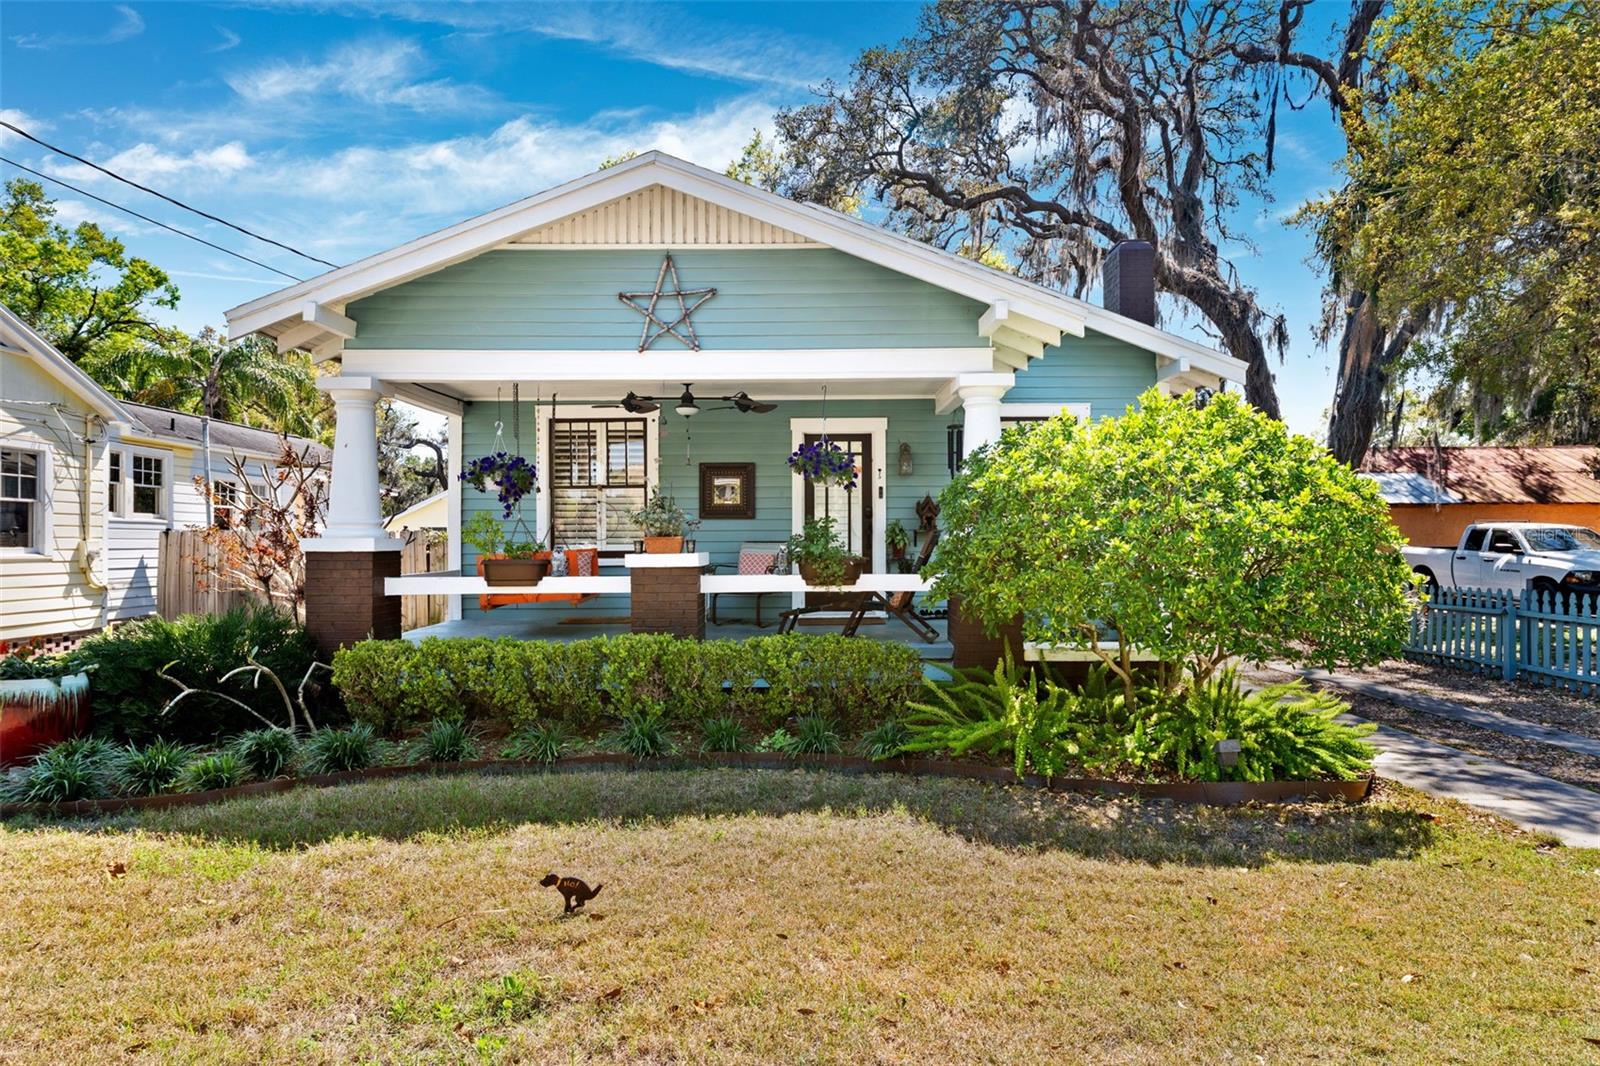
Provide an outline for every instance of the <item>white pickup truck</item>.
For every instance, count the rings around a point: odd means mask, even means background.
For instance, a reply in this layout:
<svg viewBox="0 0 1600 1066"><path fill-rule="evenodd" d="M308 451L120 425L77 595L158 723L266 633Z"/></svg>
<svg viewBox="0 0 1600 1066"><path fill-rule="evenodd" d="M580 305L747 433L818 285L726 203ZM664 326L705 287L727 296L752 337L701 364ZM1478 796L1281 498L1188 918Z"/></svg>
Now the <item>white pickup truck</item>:
<svg viewBox="0 0 1600 1066"><path fill-rule="evenodd" d="M1583 526L1525 522L1485 522L1467 526L1457 548L1409 547L1402 550L1416 573L1422 575L1430 592L1439 587L1469 587L1519 592L1552 593L1560 591L1600 594L1600 534Z"/></svg>

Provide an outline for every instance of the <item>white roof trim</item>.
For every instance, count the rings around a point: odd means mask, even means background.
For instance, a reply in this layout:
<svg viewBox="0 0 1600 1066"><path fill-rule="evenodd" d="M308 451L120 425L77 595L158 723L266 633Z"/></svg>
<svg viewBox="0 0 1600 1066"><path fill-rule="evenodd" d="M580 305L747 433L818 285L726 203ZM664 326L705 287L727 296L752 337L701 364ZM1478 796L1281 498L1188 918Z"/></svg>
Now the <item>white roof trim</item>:
<svg viewBox="0 0 1600 1066"><path fill-rule="evenodd" d="M990 305L1003 301L1012 314L1079 337L1089 327L1169 358L1191 357L1196 367L1242 383L1245 365L1230 357L1067 296L819 205L801 203L653 150L612 167L585 176L237 306L227 311L230 338L264 330L277 331L300 320L308 301L341 313L350 301L497 248L523 234L658 184L735 210L822 244Z"/></svg>
<svg viewBox="0 0 1600 1066"><path fill-rule="evenodd" d="M96 414L119 428L127 428L133 425L133 418L120 403L6 306L0 303L0 335L13 342L6 348L31 359L91 407Z"/></svg>

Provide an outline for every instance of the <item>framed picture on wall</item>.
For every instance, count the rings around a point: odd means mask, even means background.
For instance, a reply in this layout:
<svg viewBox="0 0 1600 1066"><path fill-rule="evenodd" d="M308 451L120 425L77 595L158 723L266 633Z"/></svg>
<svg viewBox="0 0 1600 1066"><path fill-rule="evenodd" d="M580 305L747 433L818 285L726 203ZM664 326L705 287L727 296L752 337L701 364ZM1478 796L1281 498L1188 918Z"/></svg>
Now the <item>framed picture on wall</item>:
<svg viewBox="0 0 1600 1066"><path fill-rule="evenodd" d="M755 517L755 500L754 495L755 463L733 463L715 464L703 463L699 465L700 485L700 518L705 519L746 519Z"/></svg>

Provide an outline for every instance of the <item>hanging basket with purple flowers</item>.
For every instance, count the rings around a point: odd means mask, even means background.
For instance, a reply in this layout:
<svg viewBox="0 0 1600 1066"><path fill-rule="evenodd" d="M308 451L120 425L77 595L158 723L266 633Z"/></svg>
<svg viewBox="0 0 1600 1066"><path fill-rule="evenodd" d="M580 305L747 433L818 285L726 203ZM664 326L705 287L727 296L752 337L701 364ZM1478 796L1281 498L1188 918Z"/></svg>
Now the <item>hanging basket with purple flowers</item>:
<svg viewBox="0 0 1600 1066"><path fill-rule="evenodd" d="M511 455L503 450L468 461L458 478L481 492L493 487L506 518L511 518L525 495L534 490L537 478L537 467L521 455Z"/></svg>
<svg viewBox="0 0 1600 1066"><path fill-rule="evenodd" d="M816 484L841 486L846 489L854 489L857 484L857 469L853 457L824 436L819 441L803 444L789 456L788 463L793 473Z"/></svg>

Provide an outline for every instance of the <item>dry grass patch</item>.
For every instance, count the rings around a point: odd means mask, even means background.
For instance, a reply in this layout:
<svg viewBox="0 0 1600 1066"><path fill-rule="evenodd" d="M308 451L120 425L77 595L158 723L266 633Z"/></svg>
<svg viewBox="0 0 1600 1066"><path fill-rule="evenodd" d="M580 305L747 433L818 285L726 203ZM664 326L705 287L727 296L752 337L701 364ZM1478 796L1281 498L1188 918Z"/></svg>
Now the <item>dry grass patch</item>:
<svg viewBox="0 0 1600 1066"><path fill-rule="evenodd" d="M1585 1060L1600 1037L1600 855L1548 847L1461 808L1390 788L1362 807L1290 807L1230 812L1039 794L967 783L819 774L698 771L399 780L83 824L0 829L0 981L0 1060L74 1062L125 1058L295 1062L349 1060L1105 1061L1378 1059L1460 1061ZM534 884L549 869L607 883L586 914L562 920L559 896Z"/></svg>

